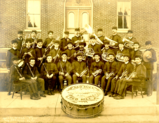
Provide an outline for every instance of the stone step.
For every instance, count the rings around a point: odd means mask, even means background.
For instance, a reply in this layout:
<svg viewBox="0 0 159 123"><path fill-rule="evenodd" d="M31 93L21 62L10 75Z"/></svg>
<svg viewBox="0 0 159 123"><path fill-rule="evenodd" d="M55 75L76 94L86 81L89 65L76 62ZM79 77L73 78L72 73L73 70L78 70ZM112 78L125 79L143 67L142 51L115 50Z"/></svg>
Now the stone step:
<svg viewBox="0 0 159 123"><path fill-rule="evenodd" d="M107 115L109 116L100 116L92 118L82 119L77 119L64 116L43 116L39 117L29 116L18 116L14 117L12 116L0 117L0 122L8 122L15 123L19 122L32 123L38 122L43 123L159 123L159 116L155 115L124 115L113 116Z"/></svg>

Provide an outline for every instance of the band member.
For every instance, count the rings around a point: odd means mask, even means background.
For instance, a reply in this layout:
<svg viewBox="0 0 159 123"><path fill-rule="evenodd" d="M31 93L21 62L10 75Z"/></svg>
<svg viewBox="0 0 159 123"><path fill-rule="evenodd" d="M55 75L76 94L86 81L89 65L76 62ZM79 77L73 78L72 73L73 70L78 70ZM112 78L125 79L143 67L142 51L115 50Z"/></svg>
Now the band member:
<svg viewBox="0 0 159 123"><path fill-rule="evenodd" d="M90 76L91 74L90 78L89 83L97 85L100 83L98 83L101 78L102 74L103 66L104 68L104 64L101 60L100 62L100 53L95 53L94 56L95 61L91 64L90 71Z"/></svg>
<svg viewBox="0 0 159 123"><path fill-rule="evenodd" d="M43 44L43 43L42 39L38 39L37 42L37 46L35 50L35 52L36 58L35 56L36 60L36 65L38 68L39 73L40 72L42 63L44 62L46 57L46 53L44 48L42 48Z"/></svg>
<svg viewBox="0 0 159 123"><path fill-rule="evenodd" d="M77 55L79 53L83 54L83 60L86 61L86 52L85 48L86 44L85 42L80 42L79 45L79 49L77 51Z"/></svg>
<svg viewBox="0 0 159 123"><path fill-rule="evenodd" d="M136 38L134 37L133 36L133 31L132 30L128 30L127 35L127 37L124 37L123 40L125 43L124 44L126 48L131 49L133 48L131 44L134 42L136 42ZM132 43L130 43L131 40Z"/></svg>
<svg viewBox="0 0 159 123"><path fill-rule="evenodd" d="M76 58L77 56L77 61L75 61L72 63L73 77L73 81L74 85L76 82L77 84L78 78L82 78L82 82L85 83L86 83L86 79L87 69L86 62L82 61L83 57L82 58L83 54L79 54L81 53L77 54Z"/></svg>
<svg viewBox="0 0 159 123"><path fill-rule="evenodd" d="M40 91L40 95L38 96L45 97L46 97L44 93L45 89L45 83L43 78L41 78L41 76L38 71L37 67L35 65L35 58L34 57L30 57L29 61L30 59L29 64L28 62L24 69L24 73L23 71L25 77L27 78L25 79L32 80L33 80L37 82L38 83L34 83L38 85L35 86L38 86L38 91Z"/></svg>
<svg viewBox="0 0 159 123"><path fill-rule="evenodd" d="M78 43L82 40L82 36L80 34L80 29L78 28L75 29L75 34L73 38L72 36L72 41L75 45L76 46L80 45Z"/></svg>
<svg viewBox="0 0 159 123"><path fill-rule="evenodd" d="M122 41L121 38L117 33L117 27L112 27L112 36L109 38L117 42L121 42ZM110 44L111 48L117 47L118 45L118 43L113 43L115 42L111 43Z"/></svg>
<svg viewBox="0 0 159 123"><path fill-rule="evenodd" d="M110 49L109 45L109 41L105 40L103 42L104 44L102 50L102 59L104 62L107 61L108 57L108 54L111 52L113 52L115 56L115 52L111 49Z"/></svg>
<svg viewBox="0 0 159 123"><path fill-rule="evenodd" d="M67 53L65 52L63 52L61 53L62 61L59 61L57 65L57 66L59 73L59 80L61 87L61 91L63 89L64 85L63 80L67 80L69 86L70 84L71 86L72 80L72 78L70 74L72 69L71 63L68 61L67 60Z"/></svg>
<svg viewBox="0 0 159 123"><path fill-rule="evenodd" d="M42 71L44 72L42 74L45 80L45 90L48 90L48 95L54 95L53 89L55 88L56 84L56 74L58 74L58 70L55 63L52 63L52 61L53 59L51 54L47 54L46 59L47 62L45 63L43 63L41 70Z"/></svg>
<svg viewBox="0 0 159 123"><path fill-rule="evenodd" d="M139 42L134 42L132 51L130 53L131 62L133 63L135 61L135 57L137 53L138 54L142 55L142 53L139 49L140 45Z"/></svg>
<svg viewBox="0 0 159 123"><path fill-rule="evenodd" d="M31 39L26 39L26 47L22 50L21 55L20 55L22 59L23 59L25 63L29 63L29 58L31 57L35 57L35 51L31 46Z"/></svg>
<svg viewBox="0 0 159 123"><path fill-rule="evenodd" d="M26 80L25 76L23 74L24 61L18 61L21 60L17 57L13 57L13 64L11 68L11 79L14 83L18 82L16 83L24 83L29 84L28 88L29 86L30 98L30 99L37 100L39 99L37 91L37 88L36 81L32 80Z"/></svg>
<svg viewBox="0 0 159 123"><path fill-rule="evenodd" d="M73 49L73 43L74 42L70 41L68 42L67 43L67 50L65 51L67 54L67 60L72 63L75 59L76 55L76 50Z"/></svg>
<svg viewBox="0 0 159 123"><path fill-rule="evenodd" d="M105 95L107 95L110 90L111 84L111 80L114 78L118 71L118 66L117 68L118 63L119 62L115 61L115 54L113 52L109 52L109 62L106 62L103 69L104 76L102 78L101 83L101 87L103 90L104 92L105 90Z"/></svg>
<svg viewBox="0 0 159 123"><path fill-rule="evenodd" d="M60 49L63 51L67 50L67 45L69 41L70 43L71 39L69 37L69 31L65 31L64 34L64 38L61 39L61 42Z"/></svg>
<svg viewBox="0 0 159 123"><path fill-rule="evenodd" d="M144 81L146 77L146 69L142 62L142 58L141 55L137 55L136 57L135 55L135 60L136 66L134 70L127 78L123 79L119 80L121 81L117 80L120 82L118 88L117 95L113 98L118 99L123 99L125 95L125 91L127 87L126 84L127 83L132 82L136 82L140 83L144 82Z"/></svg>
<svg viewBox="0 0 159 123"><path fill-rule="evenodd" d="M53 62L57 64L59 60L61 51L60 52L59 44L60 46L60 41L56 40L55 42L54 40L54 49L51 50L49 54L51 54L53 58Z"/></svg>
<svg viewBox="0 0 159 123"><path fill-rule="evenodd" d="M111 84L111 91L109 92L112 92L108 95L111 97L112 96L116 96L117 91L120 86L119 87L120 80L129 76L132 72L134 68L134 67L129 61L130 57L129 54L124 54L124 64L122 64L122 65L117 73L117 75L112 79Z"/></svg>
<svg viewBox="0 0 159 123"><path fill-rule="evenodd" d="M31 38L32 48L36 48L37 44L37 31L36 30L32 30L31 34Z"/></svg>
<svg viewBox="0 0 159 123"><path fill-rule="evenodd" d="M92 48L94 52L97 52L101 54L101 49L97 43L96 45L96 41L95 36L91 35L93 36L90 36L90 45L89 43L88 48Z"/></svg>
<svg viewBox="0 0 159 123"><path fill-rule="evenodd" d="M19 51L23 50L21 49L25 47L25 42L23 38L23 31L18 31L18 34L16 39L14 40L16 40L18 44L17 48Z"/></svg>
<svg viewBox="0 0 159 123"><path fill-rule="evenodd" d="M12 40L12 48L11 49L7 51L6 64L6 65L9 70L12 65L12 58L16 56L19 57L20 57L20 52L17 48L17 46L18 44L16 40Z"/></svg>
<svg viewBox="0 0 159 123"><path fill-rule="evenodd" d="M153 72L152 74L154 68L153 65L153 63L157 61L156 54L155 50L153 48L152 50L152 45L151 41L147 41L145 42L146 48L146 50L143 55L144 59L144 64L146 68L146 75L147 79L146 84L147 85L146 89L145 94L147 94L147 96L151 96L152 94L152 76Z"/></svg>
<svg viewBox="0 0 159 123"><path fill-rule="evenodd" d="M97 35L100 40L104 43L105 37L104 35L103 37L103 29L99 28L97 31ZM99 46L102 47L102 45Z"/></svg>
<svg viewBox="0 0 159 123"><path fill-rule="evenodd" d="M53 39L53 31L48 31L48 38L46 38L43 44L43 48L49 48L49 46L53 46L55 39L54 37Z"/></svg>

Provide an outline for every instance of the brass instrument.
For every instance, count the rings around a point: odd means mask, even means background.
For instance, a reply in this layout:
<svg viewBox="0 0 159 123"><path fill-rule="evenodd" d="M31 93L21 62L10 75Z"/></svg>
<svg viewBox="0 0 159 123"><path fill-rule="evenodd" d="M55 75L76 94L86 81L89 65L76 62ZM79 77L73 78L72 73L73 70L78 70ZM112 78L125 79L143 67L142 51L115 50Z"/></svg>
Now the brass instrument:
<svg viewBox="0 0 159 123"><path fill-rule="evenodd" d="M133 48L133 46L134 42L129 40L130 39L124 38L123 37L123 42L125 42L124 45L126 48Z"/></svg>
<svg viewBox="0 0 159 123"><path fill-rule="evenodd" d="M91 74L95 77L100 73L102 72L102 69L99 69L97 70L93 73Z"/></svg>
<svg viewBox="0 0 159 123"><path fill-rule="evenodd" d="M108 41L109 41L110 47L115 48L119 48L114 46L117 42L118 44L118 42L111 39L107 37L104 38Z"/></svg>
<svg viewBox="0 0 159 123"><path fill-rule="evenodd" d="M80 77L82 77L85 73L86 75L87 70L86 68L85 70L81 72Z"/></svg>
<svg viewBox="0 0 159 123"><path fill-rule="evenodd" d="M40 61L39 68L43 62L43 61L46 56L44 54L42 58Z"/></svg>
<svg viewBox="0 0 159 123"><path fill-rule="evenodd" d="M134 76L136 76L136 72L132 72L129 76L129 77L126 78L126 80L129 80L130 79Z"/></svg>
<svg viewBox="0 0 159 123"><path fill-rule="evenodd" d="M95 53L93 49L91 48L87 48L86 51L86 56L88 56L93 57L93 56Z"/></svg>
<svg viewBox="0 0 159 123"><path fill-rule="evenodd" d="M35 77L28 63L27 64L27 65L33 77Z"/></svg>
<svg viewBox="0 0 159 123"><path fill-rule="evenodd" d="M110 58L109 60L108 53L106 52L102 54L102 59L105 61L109 62Z"/></svg>
<svg viewBox="0 0 159 123"><path fill-rule="evenodd" d="M126 72L125 70L119 78L120 79L121 79L127 74L127 70Z"/></svg>
<svg viewBox="0 0 159 123"><path fill-rule="evenodd" d="M143 58L144 62L149 62L149 58L152 58L152 52L147 50L143 53Z"/></svg>
<svg viewBox="0 0 159 123"><path fill-rule="evenodd" d="M106 76L106 80L107 79L111 78L109 77L115 74L112 72L107 75L109 76Z"/></svg>
<svg viewBox="0 0 159 123"><path fill-rule="evenodd" d="M47 74L49 75L49 74L43 62L43 66Z"/></svg>
<svg viewBox="0 0 159 123"><path fill-rule="evenodd" d="M23 77L20 73L17 67L15 65L15 68L21 79Z"/></svg>
<svg viewBox="0 0 159 123"><path fill-rule="evenodd" d="M25 59L25 57L27 54L30 55L27 53L30 53L34 50L30 50L30 51L25 54L26 53L24 53L22 58Z"/></svg>
<svg viewBox="0 0 159 123"><path fill-rule="evenodd" d="M122 62L124 62L124 58L122 53L118 53L118 51L116 55L116 60Z"/></svg>

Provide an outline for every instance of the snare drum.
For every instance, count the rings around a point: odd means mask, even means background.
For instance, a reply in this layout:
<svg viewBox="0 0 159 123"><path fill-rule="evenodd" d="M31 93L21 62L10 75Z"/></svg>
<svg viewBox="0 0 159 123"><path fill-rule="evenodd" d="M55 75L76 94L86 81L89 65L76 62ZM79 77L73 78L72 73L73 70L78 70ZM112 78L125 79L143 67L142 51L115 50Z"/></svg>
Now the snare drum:
<svg viewBox="0 0 159 123"><path fill-rule="evenodd" d="M89 84L85 84L81 83L82 84L77 84L71 85L65 88L62 92L61 97L62 95L61 102L61 107L63 111L67 114L72 117L79 118L84 118L93 117L100 114L102 112L104 105L104 94L103 90L98 87L94 85Z"/></svg>

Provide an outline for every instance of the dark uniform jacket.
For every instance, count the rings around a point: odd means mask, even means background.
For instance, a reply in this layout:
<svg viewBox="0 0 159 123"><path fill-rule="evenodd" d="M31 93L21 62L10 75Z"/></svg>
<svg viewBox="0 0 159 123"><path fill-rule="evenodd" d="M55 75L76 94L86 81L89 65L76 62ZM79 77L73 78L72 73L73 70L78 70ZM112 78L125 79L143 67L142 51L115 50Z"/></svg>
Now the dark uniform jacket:
<svg viewBox="0 0 159 123"><path fill-rule="evenodd" d="M15 39L18 43L17 48L20 52L22 46L22 42L24 39L23 38L21 39L17 38Z"/></svg>
<svg viewBox="0 0 159 123"><path fill-rule="evenodd" d="M37 40L37 38L31 38L31 42L33 43L31 47L34 49L36 48L37 44L38 43L34 43L34 40Z"/></svg>
<svg viewBox="0 0 159 123"><path fill-rule="evenodd" d="M51 38L46 38L43 44L43 48L45 48L49 45L51 41L55 41L55 38L49 39Z"/></svg>
<svg viewBox="0 0 159 123"><path fill-rule="evenodd" d="M130 56L131 60L135 60L135 56L136 54L141 55L142 55L142 52L139 50L135 50L137 51L133 50L130 52Z"/></svg>
<svg viewBox="0 0 159 123"><path fill-rule="evenodd" d="M115 44L117 45L115 45L117 48L119 42L121 42L122 41L121 37L117 34L115 35L113 35L109 38L111 39L117 42L118 42L118 43Z"/></svg>
<svg viewBox="0 0 159 123"><path fill-rule="evenodd" d="M80 35L79 37L75 36L73 37L72 38L72 42L75 43L75 41L80 40L82 40L82 37Z"/></svg>
<svg viewBox="0 0 159 123"><path fill-rule="evenodd" d="M59 48L57 50L53 49L51 50L49 54L51 54L51 55L54 59L56 57L56 61L55 59L54 61L53 59L53 63L55 61L56 64L58 62L60 57L57 57L55 56L57 56L57 54L60 56L61 52Z"/></svg>
<svg viewBox="0 0 159 123"><path fill-rule="evenodd" d="M67 57L72 57L67 61L72 62L73 62L74 59L75 61L74 53L76 53L76 50L72 49L67 49L65 52L67 53Z"/></svg>
<svg viewBox="0 0 159 123"><path fill-rule="evenodd" d="M56 64L54 63L43 63L41 70L42 71L44 72L42 73L41 74L45 77L47 75L47 71L49 75L53 74L55 74L53 75L58 74L58 70ZM45 66L45 67L44 68L44 66Z"/></svg>
<svg viewBox="0 0 159 123"><path fill-rule="evenodd" d="M67 46L67 42L72 40L69 38L63 38L61 39L60 48L63 52L64 51L66 50L65 47Z"/></svg>
<svg viewBox="0 0 159 123"><path fill-rule="evenodd" d="M60 61L59 61L57 65L58 71L61 72L65 73L66 75L66 73L70 74L72 69L71 63L67 61L66 62Z"/></svg>
<svg viewBox="0 0 159 123"><path fill-rule="evenodd" d="M103 42L104 42L105 38L105 36L99 36L98 38ZM101 44L99 46L101 49L103 45Z"/></svg>
<svg viewBox="0 0 159 123"><path fill-rule="evenodd" d="M73 73L74 73L78 72L76 73L81 74L81 72L83 72L86 68L87 70L86 62L81 61L83 62L81 62L75 61L72 63L72 67Z"/></svg>
<svg viewBox="0 0 159 123"><path fill-rule="evenodd" d="M12 58L16 56L20 58L20 52L17 48L15 51L12 47L11 49L7 51L6 65L8 69L9 68L12 66Z"/></svg>
<svg viewBox="0 0 159 123"><path fill-rule="evenodd" d="M152 57L150 59L149 57L149 62L144 62L144 64L146 68L146 69L153 70L153 63L157 61L156 54L155 50L151 48L152 49L148 49L145 51L150 51L152 53Z"/></svg>
<svg viewBox="0 0 159 123"><path fill-rule="evenodd" d="M130 63L124 64L126 63L123 63L120 69L117 74L119 76L121 76L124 71L127 71L127 76L129 76L130 72L131 74L134 69L134 66Z"/></svg>
<svg viewBox="0 0 159 123"><path fill-rule="evenodd" d="M96 62L94 61L91 65L90 70L90 74L91 74L97 70L102 69L103 71L104 63L102 61Z"/></svg>
<svg viewBox="0 0 159 123"><path fill-rule="evenodd" d="M11 71L10 71L11 72L10 75L11 75L11 80L13 80L13 82L19 81L19 78L21 78L21 76L24 77L24 75L22 74L23 73L23 70L24 70L23 67L19 68L19 67L17 67L16 65L13 65L11 66ZM18 73L17 70L20 72ZM16 67L16 68L15 68ZM17 69L16 68L17 68ZM19 74L20 73L20 74Z"/></svg>
<svg viewBox="0 0 159 123"><path fill-rule="evenodd" d="M38 67L41 61L37 59L42 57L43 57L43 56L45 53L45 49L44 48L40 48L36 47L35 50L35 56L36 60L36 64ZM44 59L43 60L44 62Z"/></svg>
<svg viewBox="0 0 159 123"><path fill-rule="evenodd" d="M114 61L112 62L106 62L104 66L103 71L105 73L112 73L116 74L117 73L119 69L118 68L118 62Z"/></svg>
<svg viewBox="0 0 159 123"><path fill-rule="evenodd" d="M88 48L91 48L95 51L93 52L97 52L101 54L101 49L98 44L95 44L94 46L90 44L89 43Z"/></svg>
<svg viewBox="0 0 159 123"><path fill-rule="evenodd" d="M25 79L31 79L31 77L40 77L40 75L36 66L34 64L33 68L32 66L29 65L31 64L27 64L24 68L24 72L23 72L25 77L27 78ZM31 72L32 70L32 74ZM29 67L28 68L28 66L29 66ZM31 70L31 71L30 72L30 70Z"/></svg>
<svg viewBox="0 0 159 123"><path fill-rule="evenodd" d="M27 63L29 62L29 58L31 57L29 54L25 55L23 54L26 53L31 52L33 58L34 56L35 58L35 50L32 48L24 48L21 53L20 58L24 59L24 62Z"/></svg>
<svg viewBox="0 0 159 123"><path fill-rule="evenodd" d="M135 80L135 78L138 79L146 78L146 68L142 63L138 65L137 64L135 69L136 75L134 78Z"/></svg>

